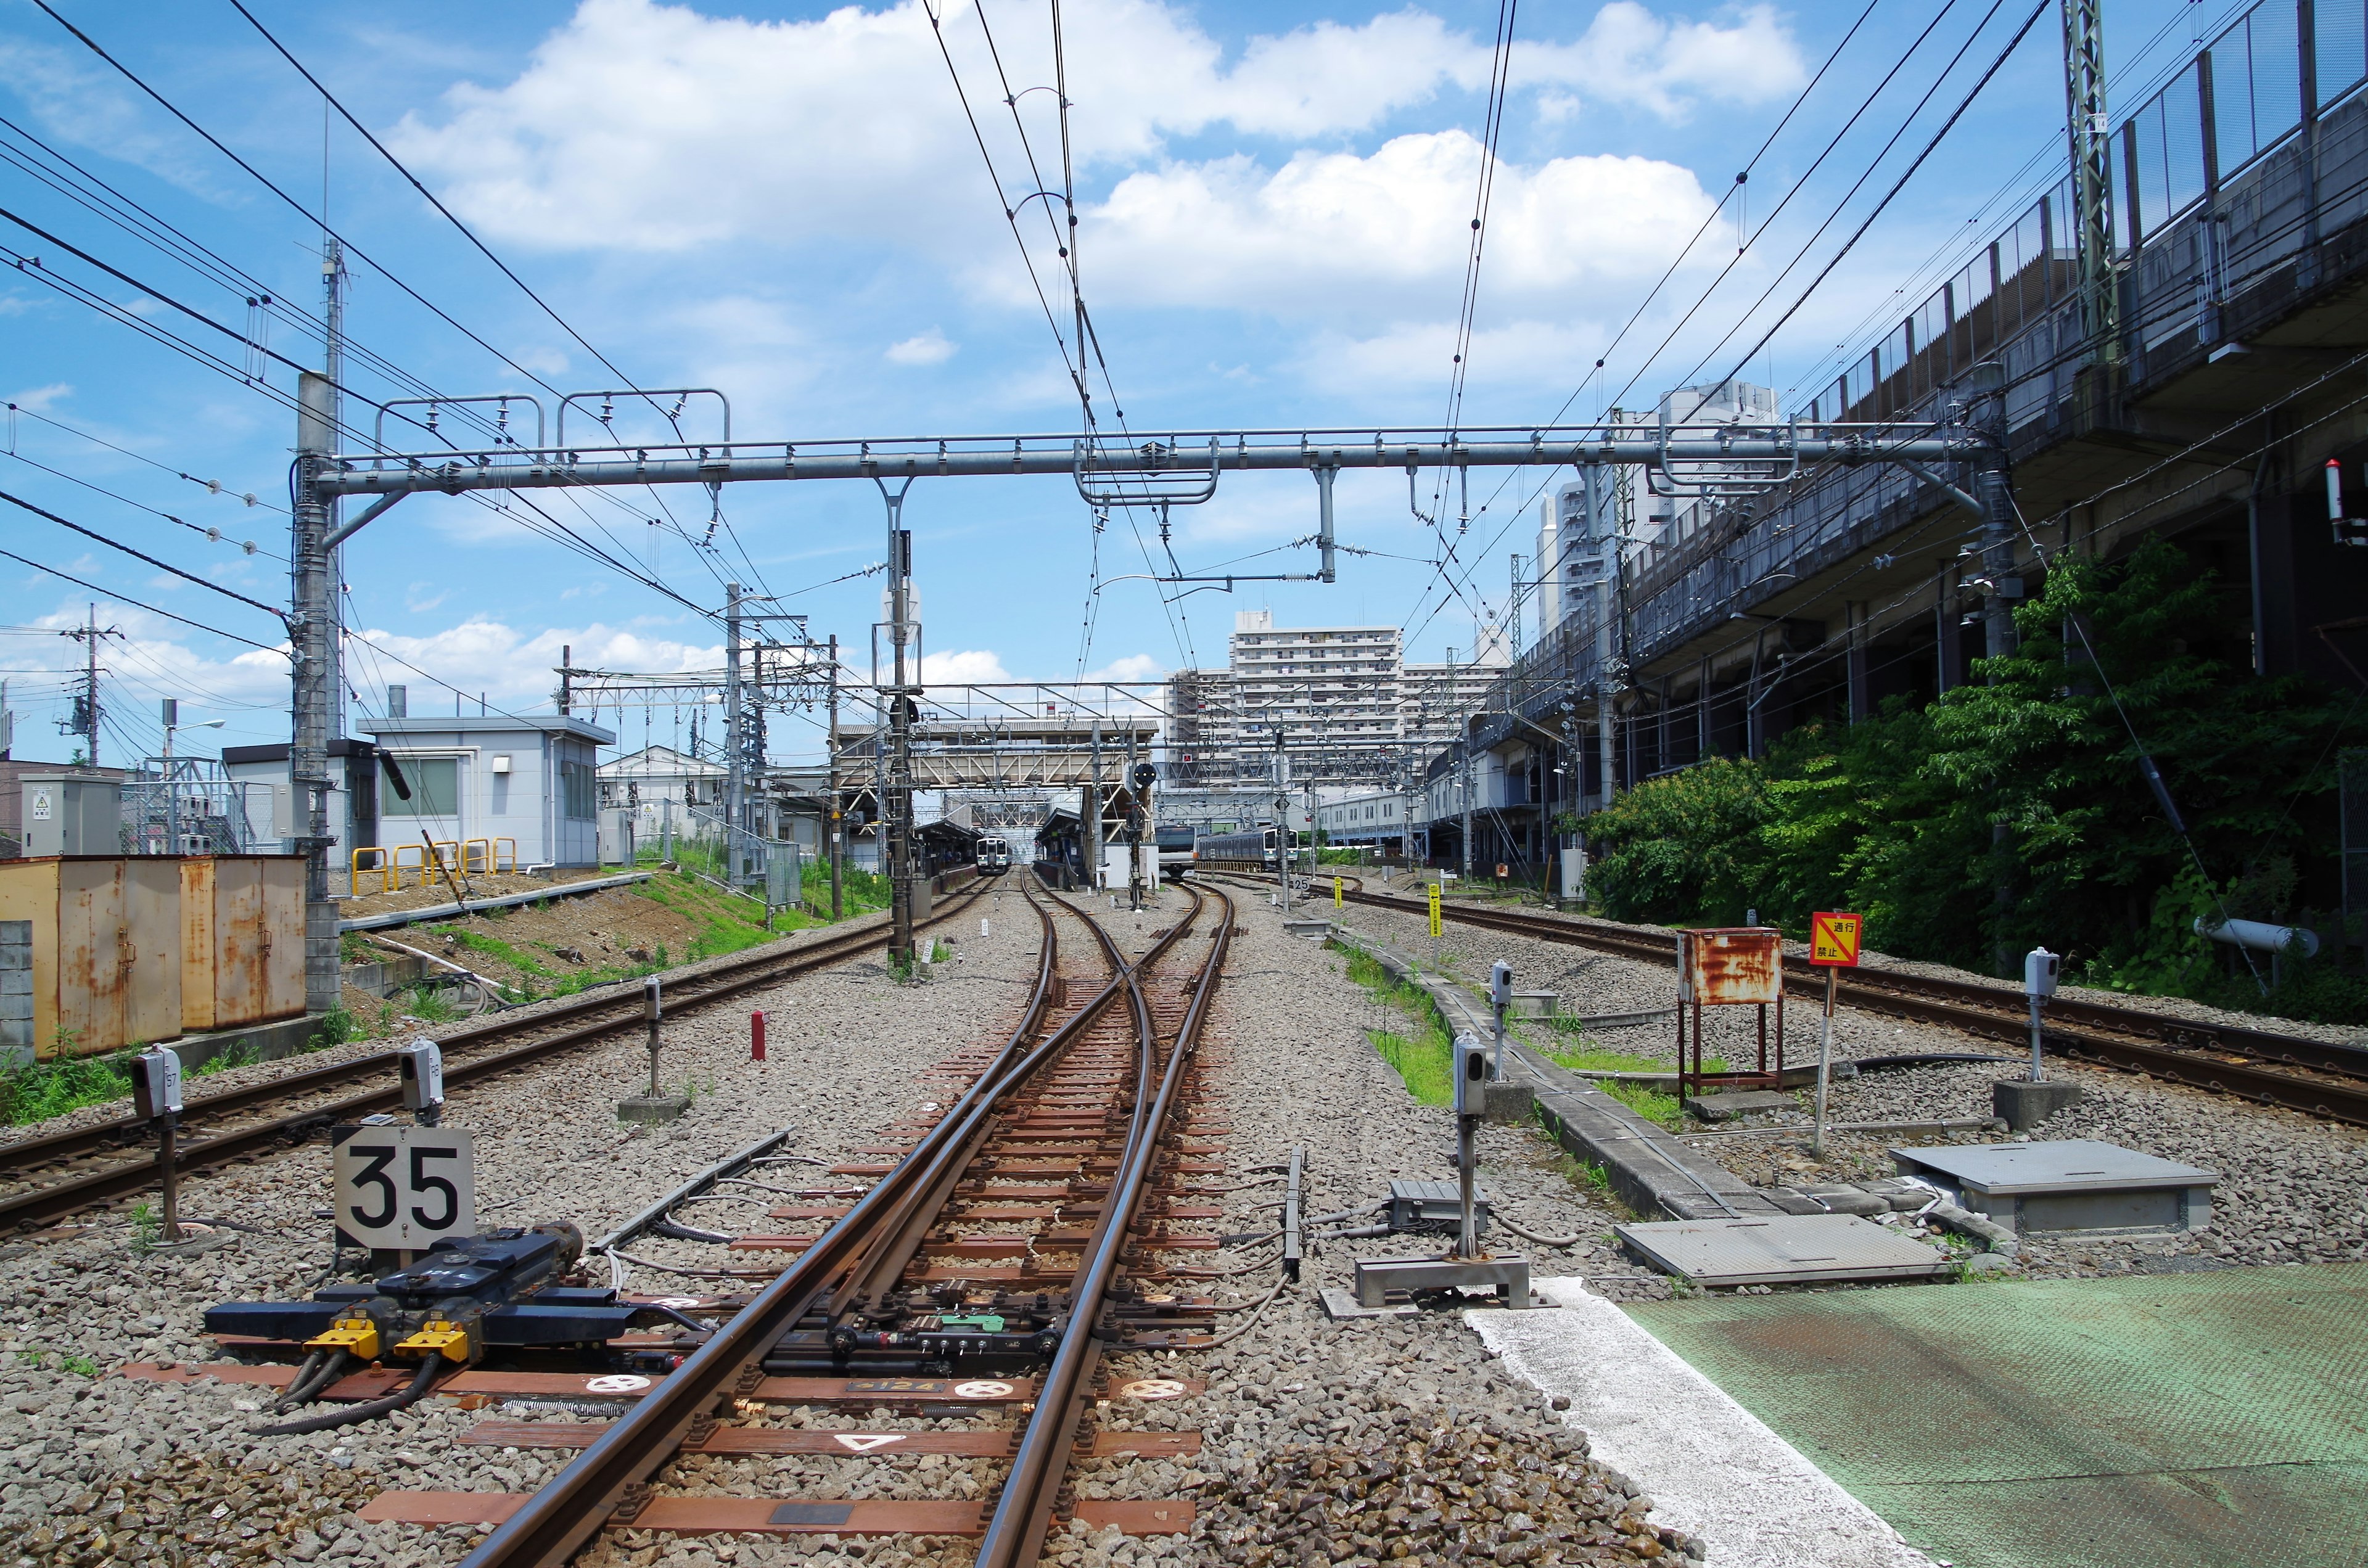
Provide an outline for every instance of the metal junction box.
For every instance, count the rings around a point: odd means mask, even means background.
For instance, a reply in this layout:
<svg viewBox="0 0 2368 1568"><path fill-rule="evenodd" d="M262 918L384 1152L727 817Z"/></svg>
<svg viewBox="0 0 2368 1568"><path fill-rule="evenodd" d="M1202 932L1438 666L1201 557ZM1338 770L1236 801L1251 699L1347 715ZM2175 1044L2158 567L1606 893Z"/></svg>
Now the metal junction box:
<svg viewBox="0 0 2368 1568"><path fill-rule="evenodd" d="M2211 1221L2211 1192L2219 1174L2098 1141L2068 1140L1987 1145L1897 1148L1889 1151L1899 1173L1921 1177L1955 1194L1963 1207L2021 1233L2088 1231L2129 1233L2158 1233L2200 1230Z"/></svg>
<svg viewBox="0 0 2368 1568"><path fill-rule="evenodd" d="M1454 1183L1395 1179L1390 1184L1387 1220L1392 1232L1435 1232L1453 1233L1460 1228L1461 1204L1459 1189ZM1474 1187L1476 1233L1485 1234L1488 1225L1489 1201L1484 1191Z"/></svg>

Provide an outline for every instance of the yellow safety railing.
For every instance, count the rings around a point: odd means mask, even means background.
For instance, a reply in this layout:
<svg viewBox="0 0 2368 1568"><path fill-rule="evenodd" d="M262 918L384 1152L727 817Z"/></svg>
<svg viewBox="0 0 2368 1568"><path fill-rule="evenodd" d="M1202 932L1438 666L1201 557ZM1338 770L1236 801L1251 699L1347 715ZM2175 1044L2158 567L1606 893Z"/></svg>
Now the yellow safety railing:
<svg viewBox="0 0 2368 1568"><path fill-rule="evenodd" d="M386 850L380 846L363 846L353 849L351 857L350 884L354 897L365 892L367 880L376 880L381 885L369 891L385 892L395 891L399 885L393 871ZM366 857L374 858L373 863L366 867L363 863Z"/></svg>
<svg viewBox="0 0 2368 1568"><path fill-rule="evenodd" d="M427 862L426 845L399 845L393 846L393 860L388 873L396 890L400 890L403 870L409 869L420 872L423 885L427 879Z"/></svg>
<svg viewBox="0 0 2368 1568"><path fill-rule="evenodd" d="M459 842L459 869L464 874L490 874L493 869L493 842L488 838L472 838Z"/></svg>
<svg viewBox="0 0 2368 1568"><path fill-rule="evenodd" d="M517 841L514 837L501 836L493 839L493 869L497 871L506 869L515 874L518 869ZM507 853L507 868L503 863L505 858L501 846L508 846Z"/></svg>

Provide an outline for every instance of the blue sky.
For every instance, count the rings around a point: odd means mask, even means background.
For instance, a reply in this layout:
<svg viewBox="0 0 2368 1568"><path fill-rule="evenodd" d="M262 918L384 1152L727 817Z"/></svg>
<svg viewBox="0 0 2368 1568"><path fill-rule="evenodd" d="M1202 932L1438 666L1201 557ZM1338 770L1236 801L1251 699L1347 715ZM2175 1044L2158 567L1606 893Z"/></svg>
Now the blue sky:
<svg viewBox="0 0 2368 1568"><path fill-rule="evenodd" d="M0 394L16 403L0 488L253 599L284 603L290 369L176 313L158 294L261 339L246 285L194 269L34 177L42 142L302 312L318 312L324 165L329 222L352 242L348 383L370 401L400 395L384 366L448 395L619 385L569 327L640 385L723 388L743 439L1075 430L1079 410L1030 266L1069 322L1040 200L1021 210L1026 258L1000 209L1061 175L1047 7L1005 0L976 4L939 6L951 74L922 6L665 6L647 0L374 6L247 0L256 16L567 323L545 313L343 123L226 0L50 0L62 15L296 200L276 198L28 2L0 0L0 206L131 277L129 284L5 222L0 244L42 266L0 271ZM1083 290L1129 428L1417 425L1444 419L1498 6L1171 6L1150 0L1071 0L1062 8ZM1848 233L2029 13L2027 2L1951 4L1897 77L1814 171L1820 151L1941 7L1883 0L1756 168L1738 202L1731 183L1861 12L1861 0L1824 7L1620 4L1520 10L1462 421L1531 424L1723 373ZM1134 676L1222 660L1234 609L1270 605L1284 624L1402 623L1417 658L1472 646L1475 613L1500 613L1546 474L1475 481L1451 587L1396 476L1345 475L1340 498L1341 581L1163 600L1148 582L1111 582L1084 635L1098 542L1076 490L1056 480L922 481L908 503L933 677ZM465 499L411 500L347 548L356 714L380 712L390 680L432 712L457 688L517 712L546 708L560 644L607 668L676 669L717 663L718 629L678 601ZM2060 33L2054 7L1884 218L1754 363L1753 375L1805 397L2025 206L2062 166ZM878 610L881 560L882 506L870 485L801 483L727 491L714 529L703 492L617 493L552 515L699 606L740 576L860 647ZM157 698L227 725L181 746L286 738L285 660L0 560L0 644L22 756L63 757L63 626L99 599L112 709L105 760L155 749ZM1287 474L1228 477L1214 502L1176 516L1174 550L1189 570L1310 571L1315 486ZM10 507L4 548L126 597L268 645L280 639L268 616ZM2159 0L2110 8L2117 116L2189 44L2241 6ZM79 286L225 358L212 369L72 298L45 278ZM1147 571L1138 532L1117 517L1097 549L1104 578ZM287 319L268 324L269 348L312 365L320 344ZM1755 318L1746 311L1839 205L1843 213ZM1006 188L999 196L962 112L965 97ZM1791 201L1738 259L1736 237ZM813 752L796 729L777 733L783 756Z"/></svg>

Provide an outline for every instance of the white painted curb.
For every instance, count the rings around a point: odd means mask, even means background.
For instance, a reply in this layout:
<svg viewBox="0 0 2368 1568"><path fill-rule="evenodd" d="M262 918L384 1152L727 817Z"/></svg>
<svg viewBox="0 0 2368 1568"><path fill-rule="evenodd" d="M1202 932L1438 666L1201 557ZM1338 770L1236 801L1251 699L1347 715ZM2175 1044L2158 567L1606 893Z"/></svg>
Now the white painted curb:
<svg viewBox="0 0 2368 1568"><path fill-rule="evenodd" d="M1635 1481L1655 1501L1653 1519L1704 1540L1711 1568L1936 1568L1934 1560L1907 1544L1891 1526L1611 1302L1587 1291L1576 1278L1535 1280L1531 1290L1560 1304L1560 1311L1470 1311L1465 1321L1520 1379L1571 1403L1563 1421L1588 1435L1593 1458Z"/></svg>

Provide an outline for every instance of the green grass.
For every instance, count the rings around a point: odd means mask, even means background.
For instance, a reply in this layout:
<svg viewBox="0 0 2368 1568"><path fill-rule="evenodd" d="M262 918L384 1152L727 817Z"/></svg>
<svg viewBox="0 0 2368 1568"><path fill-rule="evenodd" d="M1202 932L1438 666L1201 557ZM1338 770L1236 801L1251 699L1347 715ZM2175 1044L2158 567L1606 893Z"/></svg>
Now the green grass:
<svg viewBox="0 0 2368 1568"><path fill-rule="evenodd" d="M210 1076L257 1062L262 1060L259 1052L246 1040L241 1040L227 1050L219 1052L195 1070L194 1076Z"/></svg>
<svg viewBox="0 0 2368 1568"><path fill-rule="evenodd" d="M439 988L421 987L404 994L402 1003L403 1013L424 1023L438 1024L454 1021L461 1016L458 1008Z"/></svg>
<svg viewBox="0 0 2368 1568"><path fill-rule="evenodd" d="M1417 1103L1437 1107L1451 1105L1453 1098L1452 1042L1427 993L1397 980L1374 959L1360 951L1348 949L1348 975L1406 1020L1406 1031L1371 1028L1364 1031L1379 1054L1399 1075Z"/></svg>
<svg viewBox="0 0 2368 1568"><path fill-rule="evenodd" d="M764 928L764 906L762 902L723 891L687 872L658 875L631 891L683 915L695 928L685 955L685 962L731 953L777 939L779 936L816 923L800 911L783 910L776 914L771 933Z"/></svg>
<svg viewBox="0 0 2368 1568"><path fill-rule="evenodd" d="M0 1123L15 1126L33 1123L130 1096L132 1084L118 1057L102 1056L84 1058L67 1057L26 1064L0 1074Z"/></svg>

